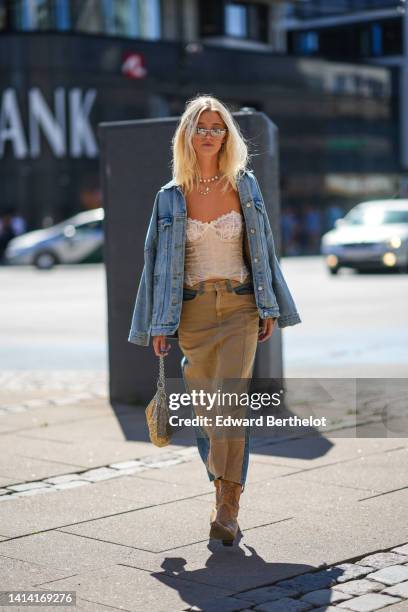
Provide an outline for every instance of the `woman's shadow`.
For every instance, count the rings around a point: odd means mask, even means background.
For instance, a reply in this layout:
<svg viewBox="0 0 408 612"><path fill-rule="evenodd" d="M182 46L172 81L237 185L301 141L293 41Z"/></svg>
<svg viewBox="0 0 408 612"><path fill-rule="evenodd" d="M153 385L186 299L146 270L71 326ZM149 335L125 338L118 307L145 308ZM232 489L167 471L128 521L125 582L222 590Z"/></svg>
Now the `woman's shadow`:
<svg viewBox="0 0 408 612"><path fill-rule="evenodd" d="M207 547L212 554L208 558L203 568L186 571L187 559L180 557L166 557L161 565L163 571L151 573L155 578L170 588L176 589L182 601L198 610L223 610L222 600L217 603L219 597L234 597L233 593L240 593L240 599L245 599L244 591L262 587L286 578L290 576L296 576L315 569L311 566L303 564L269 563L260 557L252 546L244 544L245 549L238 545L243 535L239 533L232 548L223 547L219 541L210 540ZM179 610L189 610L187 606ZM248 595L248 602L252 601ZM339 574L343 573L338 569ZM265 601L268 599L266 594Z"/></svg>

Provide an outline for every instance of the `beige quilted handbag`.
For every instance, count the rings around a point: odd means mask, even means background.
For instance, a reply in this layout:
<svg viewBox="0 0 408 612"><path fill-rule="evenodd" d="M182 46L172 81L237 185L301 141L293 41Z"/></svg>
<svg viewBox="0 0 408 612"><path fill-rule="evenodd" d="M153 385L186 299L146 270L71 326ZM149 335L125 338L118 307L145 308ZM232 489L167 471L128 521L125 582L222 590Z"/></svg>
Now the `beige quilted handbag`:
<svg viewBox="0 0 408 612"><path fill-rule="evenodd" d="M160 361L159 368L159 376L157 380L157 390L155 395L148 405L145 411L149 434L150 439L153 444L159 447L165 446L169 444L171 439L171 429L169 421L169 413L166 396L165 387L164 362L164 356L159 356Z"/></svg>

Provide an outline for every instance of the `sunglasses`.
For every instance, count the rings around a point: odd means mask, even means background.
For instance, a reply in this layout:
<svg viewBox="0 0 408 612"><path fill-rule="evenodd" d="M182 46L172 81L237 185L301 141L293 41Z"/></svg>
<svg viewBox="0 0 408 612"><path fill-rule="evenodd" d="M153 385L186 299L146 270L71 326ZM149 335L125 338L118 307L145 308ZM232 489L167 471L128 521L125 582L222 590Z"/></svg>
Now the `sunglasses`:
<svg viewBox="0 0 408 612"><path fill-rule="evenodd" d="M222 137L227 131L227 129L218 128L214 128L208 129L200 127L197 127L195 131L198 136L205 137L207 133L209 133L214 137Z"/></svg>

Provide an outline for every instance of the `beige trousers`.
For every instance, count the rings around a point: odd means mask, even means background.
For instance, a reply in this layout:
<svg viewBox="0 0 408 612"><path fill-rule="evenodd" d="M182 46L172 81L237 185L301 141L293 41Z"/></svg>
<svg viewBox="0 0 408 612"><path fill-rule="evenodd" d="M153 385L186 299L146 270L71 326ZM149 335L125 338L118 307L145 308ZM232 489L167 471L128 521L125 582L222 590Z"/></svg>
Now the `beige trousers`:
<svg viewBox="0 0 408 612"><path fill-rule="evenodd" d="M247 427L216 425L216 416L220 414L221 420L227 415L238 417L250 416L247 405L243 406L241 400L248 391L252 375L258 339L259 317L251 280L241 283L235 280L226 279L219 281L203 281L193 286L184 285L183 303L180 324L178 330L179 345L184 356L182 362L183 376L187 391L191 394L193 390L211 394L216 401L212 403L208 399L192 407L195 415L208 417L212 422L196 429L198 447L210 479L221 478L245 485L249 454L249 432Z"/></svg>

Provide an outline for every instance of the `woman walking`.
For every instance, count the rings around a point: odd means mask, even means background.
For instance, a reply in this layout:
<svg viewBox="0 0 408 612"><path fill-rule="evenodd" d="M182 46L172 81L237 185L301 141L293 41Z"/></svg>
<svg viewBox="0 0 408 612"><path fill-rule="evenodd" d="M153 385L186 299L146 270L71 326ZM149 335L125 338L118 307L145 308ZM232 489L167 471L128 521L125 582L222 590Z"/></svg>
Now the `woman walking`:
<svg viewBox="0 0 408 612"><path fill-rule="evenodd" d="M167 336L177 336L183 356L181 364L186 390L215 394L219 391L246 393L252 376L257 343L270 339L276 322L282 327L302 322L276 259L271 229L259 186L253 173L247 170L248 150L239 128L227 107L215 97L202 95L188 101L173 138L173 179L161 188L157 194L145 242L145 264L136 299L129 341L146 347L152 335L155 356L168 355L171 345L167 343ZM196 416L211 416L212 423L196 428L198 448L209 478L215 485L215 505L210 518L210 537L231 545L238 531L239 500L245 486L249 453L249 432L247 427L225 428L215 426L215 416L229 414L236 416L241 408L216 402L211 406L201 404L193 406Z"/></svg>

